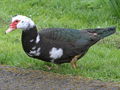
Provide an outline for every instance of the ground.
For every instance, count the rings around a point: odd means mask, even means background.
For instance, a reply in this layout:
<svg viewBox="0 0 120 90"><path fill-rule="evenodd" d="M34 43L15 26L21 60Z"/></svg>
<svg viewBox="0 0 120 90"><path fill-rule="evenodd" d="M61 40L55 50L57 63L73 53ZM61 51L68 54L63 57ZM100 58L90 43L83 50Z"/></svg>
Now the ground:
<svg viewBox="0 0 120 90"><path fill-rule="evenodd" d="M36 70L26 69L14 67L2 65L0 65L0 90L11 90L15 89L24 90L56 90L120 90L120 83L110 82L104 82L96 80L90 79L91 78L86 78L79 76L67 75L63 75L50 72L48 72L40 70Z"/></svg>

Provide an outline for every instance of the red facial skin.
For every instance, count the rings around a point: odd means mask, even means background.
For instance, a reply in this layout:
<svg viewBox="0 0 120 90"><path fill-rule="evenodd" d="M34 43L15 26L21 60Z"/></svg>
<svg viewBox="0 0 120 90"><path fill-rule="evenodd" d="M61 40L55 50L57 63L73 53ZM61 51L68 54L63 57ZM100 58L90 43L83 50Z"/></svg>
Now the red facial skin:
<svg viewBox="0 0 120 90"><path fill-rule="evenodd" d="M15 20L14 22L10 24L11 29L12 28L17 29L17 24L21 21L19 20Z"/></svg>
<svg viewBox="0 0 120 90"><path fill-rule="evenodd" d="M5 34L10 32L14 30L15 29L17 29L17 24L21 21L19 20L15 20L15 21L11 23L9 28L8 29L5 33Z"/></svg>

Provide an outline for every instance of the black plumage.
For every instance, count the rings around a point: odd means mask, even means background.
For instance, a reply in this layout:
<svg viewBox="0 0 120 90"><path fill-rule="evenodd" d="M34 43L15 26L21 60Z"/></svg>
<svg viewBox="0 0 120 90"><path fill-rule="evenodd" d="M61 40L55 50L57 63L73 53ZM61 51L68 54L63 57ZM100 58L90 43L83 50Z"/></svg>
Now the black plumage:
<svg viewBox="0 0 120 90"><path fill-rule="evenodd" d="M115 32L115 27L104 28L98 29L90 29L80 30L68 29L52 28L45 29L37 33L36 25L35 27L28 30L22 32L22 41L23 47L25 51L25 52L29 53L32 47L36 46L37 48L40 47L41 47L41 52L40 56L34 56L32 57L40 59L44 61L51 62L51 59L53 58L50 58L49 51L54 47L58 48L56 49L62 48L64 52L64 53L62 57L55 60L54 63L59 64L64 63L68 63L77 55L81 54L80 58L85 55L89 48L98 41L106 36L110 35ZM28 41L32 40L31 39L37 40L36 39L37 34L40 34L40 41L37 45L36 44L34 40L32 43ZM32 32L33 31L35 32Z"/></svg>

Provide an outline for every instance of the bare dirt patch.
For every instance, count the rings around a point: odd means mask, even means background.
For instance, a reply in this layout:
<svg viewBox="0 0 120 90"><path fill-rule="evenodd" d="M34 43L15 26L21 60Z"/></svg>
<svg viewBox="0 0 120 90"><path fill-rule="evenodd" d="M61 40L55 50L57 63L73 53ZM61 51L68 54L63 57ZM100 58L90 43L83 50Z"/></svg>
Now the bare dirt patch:
<svg viewBox="0 0 120 90"><path fill-rule="evenodd" d="M15 89L24 90L120 90L120 83L109 82L105 82L94 80L88 78L84 78L80 76L63 75L49 72L46 72L41 70L37 70L25 69L19 68L8 66L0 65L0 90L17 90Z"/></svg>

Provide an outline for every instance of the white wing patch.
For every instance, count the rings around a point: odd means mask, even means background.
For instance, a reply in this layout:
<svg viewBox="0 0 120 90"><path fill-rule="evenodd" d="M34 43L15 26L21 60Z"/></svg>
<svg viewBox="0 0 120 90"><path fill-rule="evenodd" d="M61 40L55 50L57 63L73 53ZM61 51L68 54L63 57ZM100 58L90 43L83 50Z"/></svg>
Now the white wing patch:
<svg viewBox="0 0 120 90"><path fill-rule="evenodd" d="M35 45L32 49L32 50L36 49L36 47Z"/></svg>
<svg viewBox="0 0 120 90"><path fill-rule="evenodd" d="M60 58L63 54L63 49L62 48L56 49L58 48L53 47L49 53L50 54L50 58L52 58L51 62L54 62L55 59Z"/></svg>
<svg viewBox="0 0 120 90"><path fill-rule="evenodd" d="M31 39L30 42L33 42L34 40L35 39Z"/></svg>
<svg viewBox="0 0 120 90"><path fill-rule="evenodd" d="M38 34L36 38L36 45L40 40L40 35Z"/></svg>
<svg viewBox="0 0 120 90"><path fill-rule="evenodd" d="M40 50L41 48L36 49L38 50L32 50L35 49L37 47L33 47L31 51L30 49L30 52L28 53L26 52L27 55L32 56L39 56L40 54Z"/></svg>

